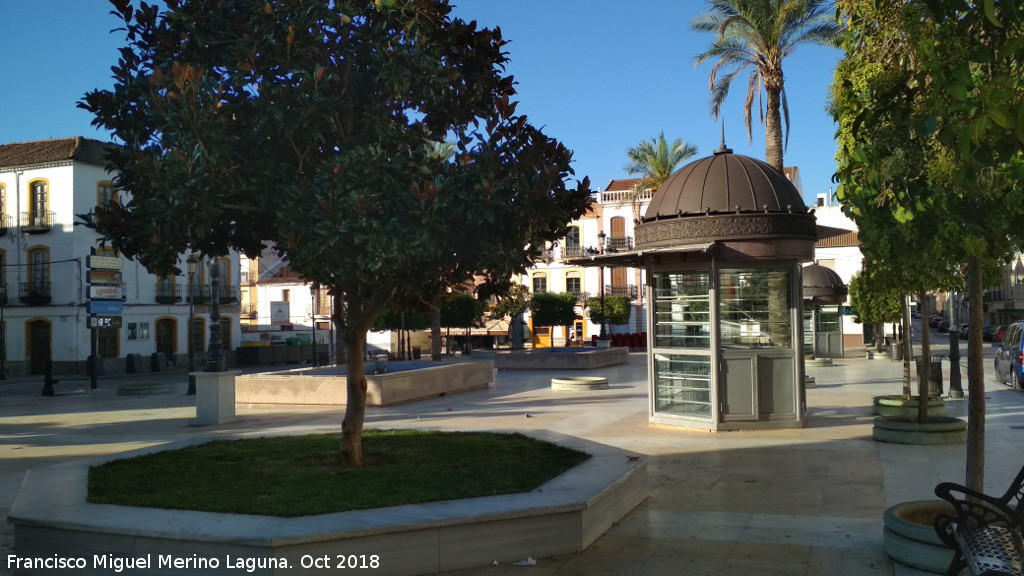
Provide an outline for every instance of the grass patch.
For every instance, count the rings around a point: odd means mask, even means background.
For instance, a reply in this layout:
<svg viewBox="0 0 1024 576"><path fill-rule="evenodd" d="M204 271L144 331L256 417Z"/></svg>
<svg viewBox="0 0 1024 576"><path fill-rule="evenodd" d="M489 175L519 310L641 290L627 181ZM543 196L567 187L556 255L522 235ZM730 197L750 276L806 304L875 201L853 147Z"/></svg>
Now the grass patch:
<svg viewBox="0 0 1024 576"><path fill-rule="evenodd" d="M90 468L88 480L88 502L103 504L291 517L530 491L590 457L584 453L517 434L392 430L365 430L363 434L364 469L345 468L339 461L339 434L328 434L221 441L118 460Z"/></svg>

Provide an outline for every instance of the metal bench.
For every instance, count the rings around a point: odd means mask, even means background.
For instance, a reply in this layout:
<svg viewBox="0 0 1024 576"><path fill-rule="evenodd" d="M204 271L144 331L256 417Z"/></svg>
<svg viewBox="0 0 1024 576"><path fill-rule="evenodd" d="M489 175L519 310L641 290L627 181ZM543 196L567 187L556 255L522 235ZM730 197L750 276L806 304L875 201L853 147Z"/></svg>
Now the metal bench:
<svg viewBox="0 0 1024 576"><path fill-rule="evenodd" d="M1024 519L1024 508L1020 504L1024 490L1024 468L1022 468L1006 492L1000 498L983 494L954 483L942 483L935 487L935 494L952 505L956 515L939 514L935 522L935 529L940 539L954 551L954 557L946 572L947 576L957 575L966 567L976 576L1024 576L1024 540L1021 530Z"/></svg>

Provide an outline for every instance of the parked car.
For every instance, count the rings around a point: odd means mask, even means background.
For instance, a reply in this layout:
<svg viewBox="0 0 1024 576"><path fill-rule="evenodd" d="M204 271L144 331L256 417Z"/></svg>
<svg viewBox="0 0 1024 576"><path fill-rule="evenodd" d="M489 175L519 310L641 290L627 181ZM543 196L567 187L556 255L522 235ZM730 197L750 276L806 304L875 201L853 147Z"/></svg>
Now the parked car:
<svg viewBox="0 0 1024 576"><path fill-rule="evenodd" d="M992 341L993 339L995 328L989 325L984 325L982 328L982 333L983 341Z"/></svg>
<svg viewBox="0 0 1024 576"><path fill-rule="evenodd" d="M1024 363L1024 350L1022 346L1024 331L1024 322L1015 322L1007 327L1002 343L995 356L995 372L997 381L1011 385L1014 389L1024 390L1024 375L1022 371Z"/></svg>
<svg viewBox="0 0 1024 576"><path fill-rule="evenodd" d="M937 326L938 332L945 333L949 332L950 327L950 323L946 320L942 320Z"/></svg>
<svg viewBox="0 0 1024 576"><path fill-rule="evenodd" d="M961 323L958 330L959 335L959 339L964 340L968 339L969 329L969 323Z"/></svg>
<svg viewBox="0 0 1024 576"><path fill-rule="evenodd" d="M931 316L929 320L929 325L934 328L937 328L939 325L943 320L942 316L934 315L936 316Z"/></svg>
<svg viewBox="0 0 1024 576"><path fill-rule="evenodd" d="M1007 326L1001 325L994 328L993 339L996 342L1002 342L1004 338L1006 332Z"/></svg>

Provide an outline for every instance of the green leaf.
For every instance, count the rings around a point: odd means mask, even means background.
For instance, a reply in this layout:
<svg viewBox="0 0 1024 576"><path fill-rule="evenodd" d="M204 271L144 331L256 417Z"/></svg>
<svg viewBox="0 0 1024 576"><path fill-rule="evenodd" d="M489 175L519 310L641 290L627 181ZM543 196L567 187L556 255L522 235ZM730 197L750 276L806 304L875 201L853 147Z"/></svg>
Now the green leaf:
<svg viewBox="0 0 1024 576"><path fill-rule="evenodd" d="M999 126L1006 129L1011 129L1015 127L1015 122L1007 110L999 108L993 109L988 112L988 116Z"/></svg>
<svg viewBox="0 0 1024 576"><path fill-rule="evenodd" d="M996 17L995 12L995 0L984 0L983 5L983 9L986 16L992 24L998 27L1003 27Z"/></svg>

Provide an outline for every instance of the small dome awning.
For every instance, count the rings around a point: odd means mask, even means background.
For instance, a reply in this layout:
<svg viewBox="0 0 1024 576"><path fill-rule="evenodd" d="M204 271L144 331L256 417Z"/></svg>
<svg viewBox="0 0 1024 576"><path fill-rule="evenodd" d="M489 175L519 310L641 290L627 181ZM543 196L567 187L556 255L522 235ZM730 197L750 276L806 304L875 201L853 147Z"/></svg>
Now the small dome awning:
<svg viewBox="0 0 1024 576"><path fill-rule="evenodd" d="M812 264L802 268L803 299L814 305L842 304L846 300L848 293L848 289L838 274L834 271L818 264Z"/></svg>

